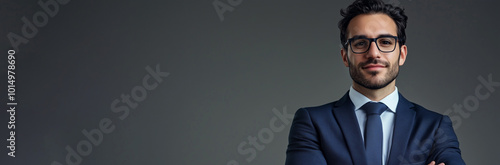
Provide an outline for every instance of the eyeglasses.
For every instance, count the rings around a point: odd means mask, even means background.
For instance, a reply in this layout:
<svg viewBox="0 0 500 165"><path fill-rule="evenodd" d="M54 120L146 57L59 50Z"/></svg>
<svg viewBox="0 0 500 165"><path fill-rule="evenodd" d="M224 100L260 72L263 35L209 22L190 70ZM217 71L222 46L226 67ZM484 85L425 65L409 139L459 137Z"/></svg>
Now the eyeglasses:
<svg viewBox="0 0 500 165"><path fill-rule="evenodd" d="M394 51L396 47L397 43L398 37L394 36L382 36L375 38L368 38L364 37L360 36L362 37L355 37L348 39L345 45L349 44L351 48L352 52L358 54L365 53L370 49L371 43L371 42L375 42L377 47L381 52L385 53L389 53Z"/></svg>

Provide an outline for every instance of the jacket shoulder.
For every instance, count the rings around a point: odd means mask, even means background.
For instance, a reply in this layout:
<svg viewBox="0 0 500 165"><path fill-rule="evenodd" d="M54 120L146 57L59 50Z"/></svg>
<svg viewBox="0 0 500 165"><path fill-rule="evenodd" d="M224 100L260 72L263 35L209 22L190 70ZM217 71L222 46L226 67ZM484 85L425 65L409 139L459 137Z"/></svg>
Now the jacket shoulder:
<svg viewBox="0 0 500 165"><path fill-rule="evenodd" d="M329 103L317 106L305 107L299 109L299 111L306 111L310 114L313 115L319 115L327 113L331 113L331 111L335 102L330 102L332 103Z"/></svg>
<svg viewBox="0 0 500 165"><path fill-rule="evenodd" d="M415 111L417 119L418 118L427 118L427 120L429 119L440 120L445 116L439 113L428 109L418 104L411 102L409 103L413 104L413 110Z"/></svg>

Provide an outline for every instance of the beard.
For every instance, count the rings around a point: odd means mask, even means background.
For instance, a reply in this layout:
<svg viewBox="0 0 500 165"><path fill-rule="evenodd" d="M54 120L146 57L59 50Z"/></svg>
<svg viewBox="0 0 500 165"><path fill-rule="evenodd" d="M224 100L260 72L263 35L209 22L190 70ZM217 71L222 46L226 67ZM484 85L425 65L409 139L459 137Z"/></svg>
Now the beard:
<svg viewBox="0 0 500 165"><path fill-rule="evenodd" d="M388 62L382 61L375 59L372 58L365 62L363 62L358 65L354 65L348 58L349 68L350 75L354 82L366 88L371 89L380 89L385 87L389 84L395 80L398 75L399 71L399 65L396 63L392 64ZM378 80L372 80L368 78L368 76L365 77L361 71L362 71L362 67L363 67L369 64L382 64L386 66L387 66L388 70L384 77L382 79ZM378 71L371 71L366 73L372 76L375 76L381 72ZM398 60L399 62L399 57Z"/></svg>

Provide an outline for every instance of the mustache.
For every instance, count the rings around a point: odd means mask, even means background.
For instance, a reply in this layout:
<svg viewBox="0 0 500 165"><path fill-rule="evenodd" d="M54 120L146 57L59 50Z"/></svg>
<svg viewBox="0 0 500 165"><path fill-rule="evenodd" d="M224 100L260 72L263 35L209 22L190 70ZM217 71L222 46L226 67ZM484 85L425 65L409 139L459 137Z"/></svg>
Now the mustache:
<svg viewBox="0 0 500 165"><path fill-rule="evenodd" d="M359 65L360 67L364 67L371 64L381 64L386 66L390 66L390 63L386 61L383 61L379 59L372 58L370 59L369 60L365 62L361 62Z"/></svg>

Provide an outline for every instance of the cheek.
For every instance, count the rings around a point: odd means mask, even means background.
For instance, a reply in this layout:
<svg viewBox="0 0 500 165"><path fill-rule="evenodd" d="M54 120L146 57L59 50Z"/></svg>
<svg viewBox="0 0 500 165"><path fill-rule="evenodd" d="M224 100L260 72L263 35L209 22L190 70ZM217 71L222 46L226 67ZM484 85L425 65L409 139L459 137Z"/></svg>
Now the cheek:
<svg viewBox="0 0 500 165"><path fill-rule="evenodd" d="M398 66L400 65L400 60L399 56L400 58L399 54L396 54L392 55L390 59L388 59L391 63L391 65Z"/></svg>
<svg viewBox="0 0 500 165"><path fill-rule="evenodd" d="M350 63L351 64L355 66L357 66L360 61L363 61L361 60L363 59L358 56L350 56L350 58L348 58L348 59Z"/></svg>

